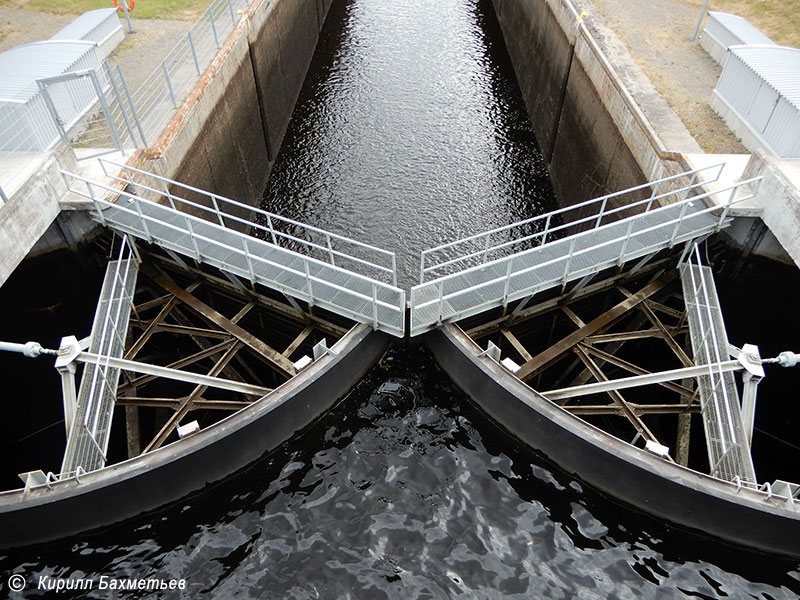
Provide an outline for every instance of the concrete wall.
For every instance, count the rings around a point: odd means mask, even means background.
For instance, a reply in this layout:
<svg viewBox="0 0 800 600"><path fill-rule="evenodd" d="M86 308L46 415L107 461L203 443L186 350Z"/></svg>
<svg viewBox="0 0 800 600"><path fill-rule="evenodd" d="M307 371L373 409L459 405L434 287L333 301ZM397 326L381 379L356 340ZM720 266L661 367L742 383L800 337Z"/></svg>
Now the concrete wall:
<svg viewBox="0 0 800 600"><path fill-rule="evenodd" d="M260 198L289 122L317 44L318 37L332 0L297 1L293 0L257 0L251 7L245 21L238 26L154 147L136 154L130 164L248 204L256 204Z"/></svg>
<svg viewBox="0 0 800 600"><path fill-rule="evenodd" d="M582 21L575 3L568 0L493 0L494 5L528 110L530 119L548 165L559 203L567 205L684 171L687 166L680 152L670 152L655 132L628 90L632 82L623 80L615 66L623 64L625 79L633 79L637 90L657 103L655 90L632 62L614 35L593 15L592 23L600 23L590 31ZM673 151L700 151L687 132L685 136L680 134Z"/></svg>

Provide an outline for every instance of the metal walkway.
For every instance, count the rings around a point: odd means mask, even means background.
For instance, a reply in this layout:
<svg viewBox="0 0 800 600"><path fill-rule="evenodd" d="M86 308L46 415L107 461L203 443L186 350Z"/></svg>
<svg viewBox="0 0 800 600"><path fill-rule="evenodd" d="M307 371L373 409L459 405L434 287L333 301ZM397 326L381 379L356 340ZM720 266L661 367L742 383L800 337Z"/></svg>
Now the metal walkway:
<svg viewBox="0 0 800 600"><path fill-rule="evenodd" d="M699 251L695 246L695 261L687 260L681 267L681 277L695 365L707 365L707 374L697 377L701 406L706 437L711 475L726 480L754 486L757 482L747 437L743 425L739 397L733 373L723 371L721 364L729 359L729 344L711 268L701 265Z"/></svg>
<svg viewBox="0 0 800 600"><path fill-rule="evenodd" d="M116 189L67 172L61 172L69 190L93 202L92 218L111 229L157 244L165 249L213 266L225 272L264 286L399 337L405 334L405 292L396 287L396 262L394 253L263 211L232 200L136 169L101 160L107 175L114 177L124 190ZM125 178L115 174L122 170L127 174ZM196 199L190 201L177 193ZM116 197L115 203L105 198Z"/></svg>
<svg viewBox="0 0 800 600"><path fill-rule="evenodd" d="M581 287L597 272L637 259L645 260L662 249L706 236L728 225L730 206L754 196L760 178L751 179L712 193L703 191L702 185L718 178L723 165L719 165L670 177L440 246L422 253L419 285L412 288L410 296L411 336L418 335L444 322L468 317L551 288L582 278ZM706 206L704 200L716 194L727 194L723 205ZM448 273L429 281L424 280L433 273Z"/></svg>
<svg viewBox="0 0 800 600"><path fill-rule="evenodd" d="M138 264L127 243L123 240L118 258L108 264L95 315L89 345L89 352L103 357L99 364L85 364L77 400L65 389L64 402L69 414L74 409L74 416L68 431L67 445L61 469L62 476L69 476L81 470L87 472L102 468L105 464L120 369L108 363L112 358L122 358L138 273Z"/></svg>

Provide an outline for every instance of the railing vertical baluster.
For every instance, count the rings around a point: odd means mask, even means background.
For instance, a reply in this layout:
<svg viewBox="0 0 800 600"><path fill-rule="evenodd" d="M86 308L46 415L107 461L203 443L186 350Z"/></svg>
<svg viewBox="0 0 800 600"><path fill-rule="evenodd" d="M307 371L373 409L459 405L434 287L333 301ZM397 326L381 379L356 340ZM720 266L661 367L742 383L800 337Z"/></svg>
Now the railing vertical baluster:
<svg viewBox="0 0 800 600"><path fill-rule="evenodd" d="M573 238L570 244L570 248L565 266L564 274L562 280L562 285L566 284L573 256L576 240L576 238Z"/></svg>
<svg viewBox="0 0 800 600"><path fill-rule="evenodd" d="M247 263L250 274L250 279L252 284L255 284L255 275L251 257L249 251L248 243L247 242L247 237L242 237L244 250Z"/></svg>
<svg viewBox="0 0 800 600"><path fill-rule="evenodd" d="M442 280L439 285L439 298L438 311L439 315L438 320L438 324L441 325L443 321L443 303L444 299L443 288L444 283Z"/></svg>
<svg viewBox="0 0 800 600"><path fill-rule="evenodd" d="M235 28L236 24L236 20L233 5L232 0L228 0L228 3L230 14L232 20L232 24Z"/></svg>
<svg viewBox="0 0 800 600"><path fill-rule="evenodd" d="M542 232L541 241L540 245L544 245L546 242L547 235L549 232L550 227L551 223L551 214L548 214L546 219L544 231Z"/></svg>
<svg viewBox="0 0 800 600"><path fill-rule="evenodd" d="M420 264L419 283L420 285L424 283L425 264L426 250L421 252ZM393 260L394 262L394 257Z"/></svg>
<svg viewBox="0 0 800 600"><path fill-rule="evenodd" d="M210 195L215 212L218 218L219 223L222 227L226 227L217 201L217 196L211 193Z"/></svg>
<svg viewBox="0 0 800 600"><path fill-rule="evenodd" d="M506 271L506 278L504 287L503 300L502 305L504 309L507 307L508 301L508 296L512 269L514 258L513 254L508 261L508 265Z"/></svg>
<svg viewBox="0 0 800 600"><path fill-rule="evenodd" d="M670 239L670 248L674 245L676 238L682 224L683 219L686 213L688 208L694 203L685 201L681 209L678 221L676 224Z"/></svg>
<svg viewBox="0 0 800 600"><path fill-rule="evenodd" d="M603 201L602 201L600 209L598 213L596 222L595 227L597 229L600 225L601 221L606 209L608 198L609 197L604 197Z"/></svg>
<svg viewBox="0 0 800 600"><path fill-rule="evenodd" d="M330 263L335 266L334 254L333 253L331 239L329 234L326 234L326 242L328 250Z"/></svg>
<svg viewBox="0 0 800 600"><path fill-rule="evenodd" d="M117 71L133 117L140 135L144 149L148 147L148 143L134 103L125 78L120 65L117 65Z"/></svg>
<svg viewBox="0 0 800 600"><path fill-rule="evenodd" d="M394 252L393 251L391 255L392 269L392 285L397 288L397 275L396 256Z"/></svg>
<svg viewBox="0 0 800 600"><path fill-rule="evenodd" d="M377 288L376 284L373 280L372 287L373 317L373 328L377 330L378 328L378 315Z"/></svg>
<svg viewBox="0 0 800 600"><path fill-rule="evenodd" d="M215 42L217 48L220 49L220 45L216 28L213 15L212 8L209 6L208 10L207 10L210 22L211 28Z"/></svg>
<svg viewBox="0 0 800 600"><path fill-rule="evenodd" d="M146 223L141 207L140 200L134 196L128 195L129 199L134 201L139 218L144 232L147 237L148 242L152 242L153 240L152 236Z"/></svg>
<svg viewBox="0 0 800 600"><path fill-rule="evenodd" d="M270 232L273 245L277 245L276 236L273 227L271 219L269 215L267 215L267 224Z"/></svg>
<svg viewBox="0 0 800 600"><path fill-rule="evenodd" d="M163 60L161 64L163 72L164 73L170 97L174 108L177 110L178 106L174 90L170 79L169 74L166 63Z"/></svg>
<svg viewBox="0 0 800 600"><path fill-rule="evenodd" d="M200 68L195 46L193 40L192 36L191 31L187 32L187 36L191 51L194 63L198 77L202 75Z"/></svg>
<svg viewBox="0 0 800 600"><path fill-rule="evenodd" d="M187 230L191 240L195 255L195 257L198 261L202 258L199 250L199 246L196 239L195 234L192 227L191 222L188 216L184 214L184 218L187 226Z"/></svg>
<svg viewBox="0 0 800 600"><path fill-rule="evenodd" d="M306 279L306 283L308 296L309 300L308 299L309 305L314 305L314 299L311 279L308 260L304 260L304 267Z"/></svg>
<svg viewBox="0 0 800 600"><path fill-rule="evenodd" d="M621 249L617 264L621 265L625 262L624 257L625 251L626 253L628 243L631 237L633 226L635 221L632 219L629 223L627 228L626 233Z"/></svg>

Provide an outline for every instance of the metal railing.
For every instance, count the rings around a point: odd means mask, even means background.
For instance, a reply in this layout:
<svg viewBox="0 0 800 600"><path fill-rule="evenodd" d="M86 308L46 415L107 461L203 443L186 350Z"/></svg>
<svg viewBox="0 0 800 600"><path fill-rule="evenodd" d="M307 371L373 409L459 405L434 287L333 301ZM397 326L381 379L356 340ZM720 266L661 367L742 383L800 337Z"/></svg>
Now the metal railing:
<svg viewBox="0 0 800 600"><path fill-rule="evenodd" d="M104 174L118 182L131 186L130 191L139 196L167 204L174 209L202 216L227 228L249 231L250 235L269 240L274 244L294 250L374 278L381 279L397 287L397 266L395 253L285 217L167 178L146 171L105 159L98 159ZM190 201L186 196L195 198Z"/></svg>
<svg viewBox="0 0 800 600"><path fill-rule="evenodd" d="M760 178L753 178L725 188L688 197L654 209L656 199L694 191L697 184L631 204L644 208L644 212L603 224L609 215L618 215L631 206L605 210L567 225L551 228L552 214L536 218L545 224L542 231L524 237L526 243L538 238L539 245L483 263L480 253L471 252L438 264L439 268L478 259L478 264L413 287L410 296L411 320L411 336L417 335L445 321L464 318L536 293L581 278L590 276L606 268L620 265L628 261L654 254L662 249L712 233L729 224L728 214L731 206L755 195ZM568 237L547 241L555 229L564 231L577 224L583 226L583 230ZM706 207L703 201L708 197L727 194L728 198L723 205ZM508 248L511 242L504 242L490 249ZM605 207L607 198L599 199L600 207Z"/></svg>
<svg viewBox="0 0 800 600"><path fill-rule="evenodd" d="M120 369L109 364L111 358L120 358L124 352L129 318L133 305L138 264L126 237L123 237L117 259L109 263L99 298L92 330L89 352L99 355L101 359L98 364L85 364L77 400L78 406L70 431L61 471L65 473L73 472L79 467L88 472L102 468L105 464Z"/></svg>
<svg viewBox="0 0 800 600"><path fill-rule="evenodd" d="M528 248L534 245L543 245L553 239L562 238L588 228L597 228L606 223L617 220L625 213L636 212L646 212L665 203L672 203L699 193L703 185L718 181L724 167L724 163L682 173L659 180L603 196L471 236L421 252L419 284L425 283L426 278L437 272L455 272L474 265L487 263L501 256L513 254L521 247ZM641 198L641 192L650 192L645 197Z"/></svg>
<svg viewBox="0 0 800 600"><path fill-rule="evenodd" d="M258 283L399 337L404 336L405 318L405 292L391 284L363 274L357 270L371 266L395 281L395 271L350 254L341 248L333 248L334 241L350 243L361 249L373 249L394 261L394 254L287 219L286 222L323 236L327 242L325 246L287 234L279 235L274 225L260 228L276 235L273 241L256 238L228 225L253 225L243 216L220 211L221 200L241 210L254 211L251 207L187 186L181 186L206 196L212 208L183 199L162 190L169 206L159 204L130 191L121 191L76 175L62 171L68 190L93 202L92 218L121 233L127 233L247 280ZM279 240L291 238L318 253L321 246L330 260L326 261L279 245ZM104 198L118 196L115 203ZM215 220L208 220L198 215L212 216ZM190 213L178 209L179 205Z"/></svg>
<svg viewBox="0 0 800 600"><path fill-rule="evenodd" d="M81 114L88 114L87 123L68 133L78 159L96 156L107 151L130 150L149 147L155 143L170 120L216 57L220 49L241 20L239 12L249 10L252 0L214 0L199 19L139 87L131 91L120 64L113 68L106 62L101 70L99 62L95 69L104 82L103 107L97 95L92 95L89 103L82 104ZM19 160L42 161L44 157L36 155L47 151L59 141L58 112L48 108L38 96L28 103L17 103L0 100L0 144L3 148L0 158L0 188L5 187L6 195L12 195L21 184L13 174L20 171ZM104 135L96 134L101 129Z"/></svg>
<svg viewBox="0 0 800 600"><path fill-rule="evenodd" d="M729 360L729 345L711 268L702 265L699 249L697 245L681 266L681 276L693 349L694 363L699 366L707 366L707 374L697 378L699 389L711 475L729 481L740 481L745 485L755 486L757 482L747 439L742 422L739 397L733 373L722 370L722 363Z"/></svg>

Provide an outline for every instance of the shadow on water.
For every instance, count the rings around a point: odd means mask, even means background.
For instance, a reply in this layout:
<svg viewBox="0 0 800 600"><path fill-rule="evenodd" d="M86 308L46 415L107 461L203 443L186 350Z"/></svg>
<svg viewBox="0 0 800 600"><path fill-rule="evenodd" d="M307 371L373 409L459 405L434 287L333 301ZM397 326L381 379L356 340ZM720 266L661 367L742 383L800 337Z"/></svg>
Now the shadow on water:
<svg viewBox="0 0 800 600"><path fill-rule="evenodd" d="M616 505L556 469L497 429L456 390L422 347L396 345L356 388L329 413L285 445L224 484L158 512L94 534L11 553L0 559L0 571L22 573L31 583L43 576L54 578L146 577L186 578L188 597L319 598L573 598L788 598L800 595L800 578L796 564L734 548L680 531ZM97 597L95 592L72 592L75 597Z"/></svg>

